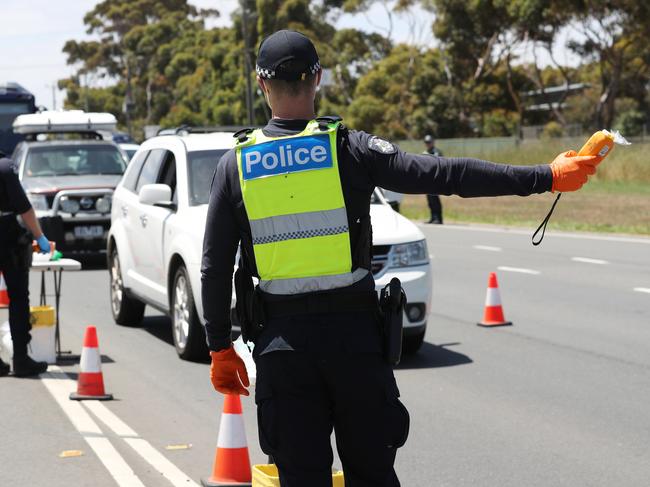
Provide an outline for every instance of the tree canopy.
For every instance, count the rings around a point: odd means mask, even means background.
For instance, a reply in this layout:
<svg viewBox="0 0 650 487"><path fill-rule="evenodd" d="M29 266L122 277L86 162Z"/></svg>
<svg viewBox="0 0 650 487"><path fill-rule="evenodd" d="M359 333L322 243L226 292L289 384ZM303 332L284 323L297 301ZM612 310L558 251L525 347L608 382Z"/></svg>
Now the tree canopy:
<svg viewBox="0 0 650 487"><path fill-rule="evenodd" d="M283 27L298 30L313 38L328 76L317 97L319 113L340 114L350 126L395 138L414 138L430 132L440 137L518 135L523 125L555 123L560 132L572 125L584 129L621 127L633 135L647 122L650 79L650 4L628 0L241 0L229 27L208 27L219 11L198 9L187 0L102 0L83 17L90 40L68 40L63 49L69 64L75 66L75 75L58 83L67 90L66 107L113 112L125 127L141 138L144 125L247 125L249 103L255 125L264 123L270 112L256 86L254 67L256 49L263 37ZM434 13L431 28L436 40L429 47L394 43L390 37L353 28L336 30L336 19L345 12L362 13L380 3L388 16L419 7ZM569 89L540 112L530 112L531 96L544 97L557 85L580 86L581 96L569 99ZM564 43L564 48L580 58L579 66L567 67L556 61L557 46ZM247 101L248 85L252 86L252 97Z"/></svg>

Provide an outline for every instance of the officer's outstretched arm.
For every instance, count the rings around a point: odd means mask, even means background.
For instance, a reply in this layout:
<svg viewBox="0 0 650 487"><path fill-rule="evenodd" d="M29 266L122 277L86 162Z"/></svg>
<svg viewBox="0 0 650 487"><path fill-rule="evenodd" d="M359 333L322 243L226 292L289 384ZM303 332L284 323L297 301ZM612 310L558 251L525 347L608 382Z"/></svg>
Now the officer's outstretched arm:
<svg viewBox="0 0 650 487"><path fill-rule="evenodd" d="M449 158L432 156L427 154L413 154L402 151L392 143L363 132L350 131L350 146L355 158L365 165L374 184L393 191L414 194L424 194L459 195L463 197L514 195L526 196L553 190L565 191L578 189L595 170L598 158L578 156L574 153L564 153L559 155L552 164L528 165L524 166L495 163L471 158Z"/></svg>

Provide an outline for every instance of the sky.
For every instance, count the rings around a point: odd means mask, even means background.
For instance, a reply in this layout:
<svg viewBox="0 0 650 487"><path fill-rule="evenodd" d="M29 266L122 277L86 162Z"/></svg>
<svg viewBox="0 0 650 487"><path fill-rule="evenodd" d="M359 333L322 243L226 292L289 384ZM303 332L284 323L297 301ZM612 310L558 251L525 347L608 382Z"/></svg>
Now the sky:
<svg viewBox="0 0 650 487"><path fill-rule="evenodd" d="M73 67L67 65L62 49L68 39L80 40L88 37L83 24L83 17L94 5L94 0L0 0L0 16L2 24L0 31L0 83L8 81L18 82L35 95L37 104L50 108L61 108L65 94L56 87L57 80L69 77L74 71ZM411 14L394 16L391 36L394 42L408 42L426 46L433 46L435 42L432 36L430 26L434 18L432 14L416 8ZM387 34L389 25L386 13L378 3L366 14L342 15L335 21L338 28L352 27ZM191 0L190 3L202 8L216 8L222 15L212 23L218 26L230 25L230 13L237 7L238 0ZM557 55L559 61L574 64L575 60L561 47Z"/></svg>

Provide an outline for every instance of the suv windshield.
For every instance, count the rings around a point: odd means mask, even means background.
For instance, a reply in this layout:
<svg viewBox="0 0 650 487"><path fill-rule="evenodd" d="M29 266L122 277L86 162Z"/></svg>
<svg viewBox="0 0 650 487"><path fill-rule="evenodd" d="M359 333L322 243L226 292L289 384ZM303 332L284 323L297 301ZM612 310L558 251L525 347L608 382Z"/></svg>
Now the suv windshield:
<svg viewBox="0 0 650 487"><path fill-rule="evenodd" d="M39 177L73 175L120 175L124 172L126 165L124 160L117 147L108 145L59 145L55 146L32 147L29 151L25 163L25 177Z"/></svg>
<svg viewBox="0 0 650 487"><path fill-rule="evenodd" d="M188 173L190 200L190 205L193 206L209 203L210 189L213 177L217 164L221 157L227 149L217 150L194 151L188 153Z"/></svg>

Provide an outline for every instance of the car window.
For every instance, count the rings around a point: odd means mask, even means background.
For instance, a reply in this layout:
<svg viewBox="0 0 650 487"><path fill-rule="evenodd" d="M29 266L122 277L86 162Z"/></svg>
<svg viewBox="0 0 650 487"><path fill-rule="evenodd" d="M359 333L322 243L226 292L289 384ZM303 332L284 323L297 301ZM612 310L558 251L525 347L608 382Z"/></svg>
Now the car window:
<svg viewBox="0 0 650 487"><path fill-rule="evenodd" d="M167 151L163 149L153 149L150 153L143 165L136 185L136 193L138 193L143 186L147 184L153 184L157 181L161 166L164 160Z"/></svg>
<svg viewBox="0 0 650 487"><path fill-rule="evenodd" d="M188 175L190 199L190 205L193 206L209 203L210 190L213 177L217 164L221 157L227 150L217 150L193 151L188 153Z"/></svg>
<svg viewBox="0 0 650 487"><path fill-rule="evenodd" d="M14 164L18 165L20 164L25 151L24 150L24 145L20 144L15 149L11 157L14 163Z"/></svg>
<svg viewBox="0 0 650 487"><path fill-rule="evenodd" d="M164 162L157 181L158 183L167 185L171 188L172 192L172 201L176 201L176 171L175 156L171 151L167 151L167 154L164 160Z"/></svg>
<svg viewBox="0 0 650 487"><path fill-rule="evenodd" d="M130 161L133 157L134 155L137 151L137 149L124 149L125 154L127 155L127 159Z"/></svg>
<svg viewBox="0 0 650 487"><path fill-rule="evenodd" d="M122 186L132 192L136 192L135 191L136 184L143 164L147 158L151 151L143 151L135 158L129 163L129 167L126 172L123 181Z"/></svg>
<svg viewBox="0 0 650 487"><path fill-rule="evenodd" d="M27 155L24 173L25 177L65 176L111 174L122 175L126 167L125 162L117 147L108 145L64 145L31 147Z"/></svg>

